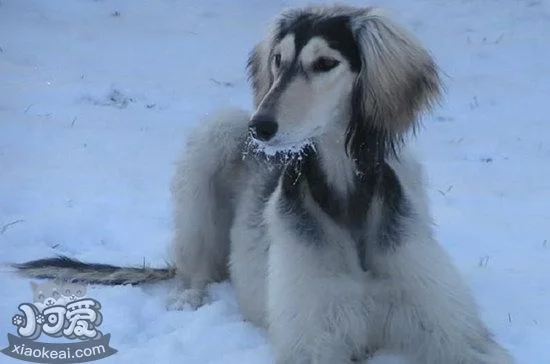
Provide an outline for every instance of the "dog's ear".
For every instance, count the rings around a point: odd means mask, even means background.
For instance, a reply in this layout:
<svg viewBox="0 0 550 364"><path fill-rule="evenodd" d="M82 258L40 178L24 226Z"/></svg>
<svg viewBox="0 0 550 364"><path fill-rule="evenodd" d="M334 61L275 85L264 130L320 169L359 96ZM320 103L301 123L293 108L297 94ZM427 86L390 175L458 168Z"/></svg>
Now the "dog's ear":
<svg viewBox="0 0 550 364"><path fill-rule="evenodd" d="M268 44L269 40L264 40L264 41L256 45L250 53L247 64L247 68L250 81L251 81L254 95L254 107L257 107L265 95L269 90L273 81L271 71L269 65L270 48Z"/></svg>
<svg viewBox="0 0 550 364"><path fill-rule="evenodd" d="M433 103L438 100L441 92L441 84L436 63L432 57L408 31L391 21L378 10L379 9L364 9L351 19L351 27L359 47L362 65L356 87L360 88L361 100L355 100L361 103L363 116L370 125L383 133L393 141L402 137L404 133L414 128L422 112L428 110Z"/></svg>

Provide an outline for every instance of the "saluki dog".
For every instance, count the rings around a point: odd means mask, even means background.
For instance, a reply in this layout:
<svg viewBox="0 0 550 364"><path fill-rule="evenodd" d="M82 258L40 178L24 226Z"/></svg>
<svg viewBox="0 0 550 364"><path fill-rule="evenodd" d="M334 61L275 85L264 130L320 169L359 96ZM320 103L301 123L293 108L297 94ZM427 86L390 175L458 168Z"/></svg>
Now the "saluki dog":
<svg viewBox="0 0 550 364"><path fill-rule="evenodd" d="M245 319L266 328L277 364L328 364L368 362L373 355L386 352L401 355L416 364L513 364L513 357L496 341L482 320L471 291L434 236L422 168L406 145L423 115L439 100L442 88L437 65L427 50L407 31L376 9L341 6L312 6L286 10L275 19L266 37L251 52L247 66L253 89L255 110L252 115L239 109L224 109L204 118L189 134L173 183L175 237L171 246L169 268L130 268L85 263L65 257L48 258L15 265L20 273L35 278L56 278L100 284L136 284L174 278L168 306L175 309L204 305L207 284L231 279Z"/></svg>

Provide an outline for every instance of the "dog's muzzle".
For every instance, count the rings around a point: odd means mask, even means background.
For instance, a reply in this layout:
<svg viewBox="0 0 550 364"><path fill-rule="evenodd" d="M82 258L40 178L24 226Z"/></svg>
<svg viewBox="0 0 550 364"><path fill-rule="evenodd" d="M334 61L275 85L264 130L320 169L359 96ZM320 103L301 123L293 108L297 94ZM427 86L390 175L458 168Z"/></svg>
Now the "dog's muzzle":
<svg viewBox="0 0 550 364"><path fill-rule="evenodd" d="M274 118L268 115L261 115L254 116L249 123L249 130L253 138L262 141L267 141L271 139L276 133L278 129L278 125Z"/></svg>

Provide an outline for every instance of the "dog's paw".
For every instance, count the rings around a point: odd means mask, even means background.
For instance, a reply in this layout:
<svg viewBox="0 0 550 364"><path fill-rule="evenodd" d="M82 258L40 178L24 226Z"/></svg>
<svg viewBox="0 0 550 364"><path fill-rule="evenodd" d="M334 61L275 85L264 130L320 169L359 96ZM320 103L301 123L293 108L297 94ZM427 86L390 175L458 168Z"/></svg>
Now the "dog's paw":
<svg viewBox="0 0 550 364"><path fill-rule="evenodd" d="M196 309L205 304L206 298L206 294L205 290L195 289L174 289L169 293L168 298L166 304L167 309L170 310Z"/></svg>

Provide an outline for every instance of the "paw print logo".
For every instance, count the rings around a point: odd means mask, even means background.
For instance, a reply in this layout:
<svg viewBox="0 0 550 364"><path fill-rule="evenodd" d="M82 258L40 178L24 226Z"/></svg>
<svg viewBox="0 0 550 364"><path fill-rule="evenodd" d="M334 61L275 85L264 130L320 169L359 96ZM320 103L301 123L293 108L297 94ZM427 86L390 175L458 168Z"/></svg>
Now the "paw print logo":
<svg viewBox="0 0 550 364"><path fill-rule="evenodd" d="M24 326L24 320L23 316L19 315L14 315L12 318L12 324L18 327L20 327Z"/></svg>
<svg viewBox="0 0 550 364"><path fill-rule="evenodd" d="M44 324L45 320L45 319L44 315L40 314L36 316L36 322L40 325Z"/></svg>

